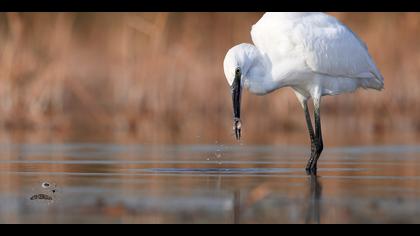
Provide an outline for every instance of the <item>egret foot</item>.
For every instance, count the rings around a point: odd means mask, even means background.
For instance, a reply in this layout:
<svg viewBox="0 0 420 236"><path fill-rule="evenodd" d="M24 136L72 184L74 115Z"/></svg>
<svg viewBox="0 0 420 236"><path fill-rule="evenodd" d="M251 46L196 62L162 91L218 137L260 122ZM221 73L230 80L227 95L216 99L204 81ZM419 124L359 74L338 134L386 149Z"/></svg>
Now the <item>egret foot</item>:
<svg viewBox="0 0 420 236"><path fill-rule="evenodd" d="M315 167L316 168L306 167L306 174L311 176L316 175L317 175L317 168Z"/></svg>
<svg viewBox="0 0 420 236"><path fill-rule="evenodd" d="M317 166L317 162L321 154L323 149L323 144L321 140L320 144L316 145L315 148L312 148L310 160L309 158L308 162L306 168L305 168L308 175L311 174L316 174Z"/></svg>
<svg viewBox="0 0 420 236"><path fill-rule="evenodd" d="M314 161L314 154L311 154L311 155L310 159L309 159L305 169L307 170L307 171L312 169L312 164Z"/></svg>
<svg viewBox="0 0 420 236"><path fill-rule="evenodd" d="M309 175L313 175L314 173L316 176L317 170L317 161L319 157L320 156L313 158L312 158L309 160L305 169L306 169L306 173Z"/></svg>
<svg viewBox="0 0 420 236"><path fill-rule="evenodd" d="M305 169L307 174L310 175L316 175L317 173L317 159L312 156L311 157L309 160Z"/></svg>

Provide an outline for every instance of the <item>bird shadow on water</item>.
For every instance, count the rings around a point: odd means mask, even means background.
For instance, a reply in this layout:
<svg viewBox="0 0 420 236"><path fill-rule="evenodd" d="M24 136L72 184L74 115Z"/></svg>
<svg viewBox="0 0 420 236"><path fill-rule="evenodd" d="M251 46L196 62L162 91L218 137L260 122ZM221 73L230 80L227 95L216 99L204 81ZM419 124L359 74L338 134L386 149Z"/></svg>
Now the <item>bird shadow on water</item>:
<svg viewBox="0 0 420 236"><path fill-rule="evenodd" d="M307 224L320 224L321 219L320 218L321 214L320 209L322 194L322 186L316 174L310 174L308 180L308 190L309 188L307 200L308 198L308 204L306 213L305 222Z"/></svg>

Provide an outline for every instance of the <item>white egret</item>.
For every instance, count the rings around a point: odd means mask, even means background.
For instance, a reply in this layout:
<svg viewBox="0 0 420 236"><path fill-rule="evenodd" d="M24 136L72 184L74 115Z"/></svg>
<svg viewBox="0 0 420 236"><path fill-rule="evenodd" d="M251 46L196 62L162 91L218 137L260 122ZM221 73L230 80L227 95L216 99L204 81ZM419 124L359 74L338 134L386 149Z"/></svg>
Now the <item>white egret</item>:
<svg viewBox="0 0 420 236"><path fill-rule="evenodd" d="M316 171L318 159L323 149L320 112L321 96L336 95L348 92L352 92L359 88L382 90L384 86L383 77L374 63L364 42L353 32L334 17L323 13L304 13L278 12L276 13L265 13L261 19L252 27L251 34L252 40L255 45L243 43L235 46L228 51L224 60L224 73L231 88L234 114L234 127L236 138L240 140L241 132L240 109L242 87L247 88L252 94L263 95L284 87L291 87L294 91L303 108L311 142L311 155L306 168L311 174ZM314 105L314 114L315 132L313 128L311 118L308 110L307 101L312 98Z"/></svg>

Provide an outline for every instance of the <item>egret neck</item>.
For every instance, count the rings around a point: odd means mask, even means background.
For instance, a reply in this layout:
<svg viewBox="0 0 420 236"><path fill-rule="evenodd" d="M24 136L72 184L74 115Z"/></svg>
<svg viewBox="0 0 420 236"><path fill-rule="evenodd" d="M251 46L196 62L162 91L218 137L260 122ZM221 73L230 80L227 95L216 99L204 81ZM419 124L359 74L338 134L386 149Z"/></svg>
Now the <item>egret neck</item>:
<svg viewBox="0 0 420 236"><path fill-rule="evenodd" d="M240 113L242 89L244 87L252 93L259 95L264 95L287 85L283 79L279 78L277 80L273 79L271 61L266 55L257 49L254 45L243 43L232 48L226 55L224 63L225 74L231 87L233 108L233 128L237 140L239 140L241 136L241 126Z"/></svg>

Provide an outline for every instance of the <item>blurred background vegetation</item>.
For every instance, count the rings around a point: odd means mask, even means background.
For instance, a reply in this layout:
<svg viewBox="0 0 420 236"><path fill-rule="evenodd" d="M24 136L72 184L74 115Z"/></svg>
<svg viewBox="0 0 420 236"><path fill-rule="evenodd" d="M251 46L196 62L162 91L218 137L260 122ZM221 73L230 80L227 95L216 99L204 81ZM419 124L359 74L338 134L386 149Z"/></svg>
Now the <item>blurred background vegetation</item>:
<svg viewBox="0 0 420 236"><path fill-rule="evenodd" d="M230 47L243 42L251 42L250 28L264 13L0 13L0 141L48 142L63 141L108 141L112 142L156 144L218 143L235 143L232 132L232 113L230 93L223 72L223 60L226 52ZM420 73L420 13L330 13L352 28L367 44L371 54L385 78L385 90L381 92L371 91L359 91L353 94L325 98L323 102L323 115L324 141L328 146L393 143L415 143L420 136L420 81L418 77ZM245 92L243 96L243 142L255 144L308 144L308 139L303 113L292 91L286 87L262 98Z"/></svg>

